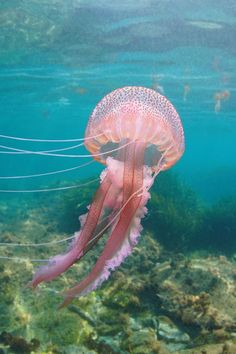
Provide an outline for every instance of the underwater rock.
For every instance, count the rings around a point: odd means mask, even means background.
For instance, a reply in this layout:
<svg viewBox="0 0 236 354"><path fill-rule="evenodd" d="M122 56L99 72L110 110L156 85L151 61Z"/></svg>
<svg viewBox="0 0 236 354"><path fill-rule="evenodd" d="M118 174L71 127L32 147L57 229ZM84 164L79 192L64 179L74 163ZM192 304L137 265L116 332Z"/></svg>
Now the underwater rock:
<svg viewBox="0 0 236 354"><path fill-rule="evenodd" d="M236 353L232 342L236 337L236 280L235 261L223 255L215 257L197 254L186 256L163 248L155 239L159 236L153 235L153 230L142 235L139 245L135 249L133 254L116 273L112 273L110 280L102 287L88 296L78 299L68 309L56 311L57 293L70 284L75 276L81 277L88 272L103 241L86 257L61 279L43 286L37 296L32 296L24 286L27 282L33 267L31 263L25 260L19 263L0 262L0 332L13 333L24 338L37 337L40 341L40 349L42 353L69 354L76 353L97 354L120 353L145 354L158 353L193 354L208 353L221 354ZM79 192L75 196L69 193L60 211L54 207L59 204L48 199L49 206L42 210L40 205L36 208L29 204L29 210L17 214L17 220L14 224L11 216L4 224L4 241L39 242L63 238L67 227L63 228L61 224L53 224L52 220L58 221L61 217L67 215L69 221L74 218L73 209L77 206L76 215L83 204L78 204ZM52 249L39 248L30 250L29 258L47 258ZM3 247L3 252L9 256L22 256L22 251ZM55 245L52 250L56 250L61 246ZM90 195L89 190L83 193ZM19 344L25 345L24 341Z"/></svg>
<svg viewBox="0 0 236 354"><path fill-rule="evenodd" d="M83 346L70 345L68 346L64 349L63 350L63 354L79 354L77 353L86 354L96 354L98 353L92 350L90 350Z"/></svg>
<svg viewBox="0 0 236 354"><path fill-rule="evenodd" d="M123 344L127 349L128 347L131 353L140 354L158 354L160 349L160 344L158 340L157 339L156 333L153 329L149 328L143 328L136 331L131 332L127 339Z"/></svg>
<svg viewBox="0 0 236 354"><path fill-rule="evenodd" d="M227 343L221 344L213 344L201 346L190 349L181 350L174 354L235 354L236 352L236 344L230 341L225 342Z"/></svg>
<svg viewBox="0 0 236 354"><path fill-rule="evenodd" d="M167 349L171 352L185 348L190 342L190 336L186 333L182 331L166 316L159 316L157 317L158 323L158 327L157 331L160 338L160 339L164 340Z"/></svg>
<svg viewBox="0 0 236 354"><path fill-rule="evenodd" d="M16 336L14 336L11 334L6 332L2 332L0 335L0 343L2 343L7 346L9 346L10 350L16 353L22 354L22 353L26 354L38 349L40 345L40 341L34 338L29 342L27 342L24 338Z"/></svg>
<svg viewBox="0 0 236 354"><path fill-rule="evenodd" d="M186 261L180 261L176 269L165 263L155 269L155 273L152 278L152 288L156 283L156 295L163 311L176 318L186 326L192 326L196 328L207 329L211 331L222 328L229 332L235 332L236 314L235 283L233 279L234 269L234 265L229 262L223 262L217 257L210 257L206 259L191 259L191 262L186 266ZM227 293L227 302L224 300Z"/></svg>
<svg viewBox="0 0 236 354"><path fill-rule="evenodd" d="M157 317L158 321L158 335L162 338L168 342L183 343L187 343L191 340L188 334L183 332L166 316L159 316Z"/></svg>
<svg viewBox="0 0 236 354"><path fill-rule="evenodd" d="M87 346L88 344L89 348L94 349L96 353L103 354L127 354L127 352L126 352L121 349L120 350L119 339L118 341L115 337L105 336L98 336L97 338L93 338L91 337L87 343Z"/></svg>

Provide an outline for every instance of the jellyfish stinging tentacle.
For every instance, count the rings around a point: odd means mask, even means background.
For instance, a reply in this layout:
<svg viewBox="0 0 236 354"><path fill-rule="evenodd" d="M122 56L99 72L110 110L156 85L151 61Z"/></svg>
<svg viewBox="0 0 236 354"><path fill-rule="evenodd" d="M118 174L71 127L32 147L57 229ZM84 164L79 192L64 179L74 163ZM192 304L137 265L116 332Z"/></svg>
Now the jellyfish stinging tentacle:
<svg viewBox="0 0 236 354"><path fill-rule="evenodd" d="M142 87L126 87L116 90L104 97L95 108L89 120L86 132L86 138L96 136L95 138L86 140L85 145L95 159L108 167L101 173L101 185L97 191L86 215L81 218L81 230L77 233L68 251L64 254L53 257L46 266L41 267L36 273L30 284L34 287L43 281L49 281L60 275L81 258L96 244L103 234L108 233L108 239L103 251L90 273L77 285L65 293L64 305L68 304L74 297L83 295L97 288L109 275L111 270L119 266L125 257L129 255L136 244L142 228L140 221L147 211L145 206L150 196L148 191L152 184L155 176L161 171L170 168L182 155L184 151L184 136L180 118L171 103L163 96L153 90Z"/></svg>

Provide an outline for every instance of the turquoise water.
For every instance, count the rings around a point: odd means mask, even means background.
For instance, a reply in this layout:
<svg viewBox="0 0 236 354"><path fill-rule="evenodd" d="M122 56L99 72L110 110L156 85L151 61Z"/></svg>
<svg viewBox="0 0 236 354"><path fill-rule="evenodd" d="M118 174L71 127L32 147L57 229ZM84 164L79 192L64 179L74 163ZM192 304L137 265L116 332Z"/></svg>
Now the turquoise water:
<svg viewBox="0 0 236 354"><path fill-rule="evenodd" d="M235 28L234 17L235 5L229 1L211 7L211 1L194 3L178 1L178 6L173 6L172 1L127 3L122 5L90 2L86 3L68 2L62 6L59 1L51 3L33 1L12 5L1 5L2 32L1 43L1 112L1 134L34 138L65 139L83 137L88 118L96 104L105 94L116 88L128 85L155 86L156 82L163 88L165 94L175 106L182 119L186 137L186 153L175 169L207 200L215 200L221 195L235 193L235 158L234 154L235 124L235 46L234 42ZM56 168L67 168L77 164L78 160L25 156L10 156L1 154L2 175L28 174L47 171ZM43 144L18 143L10 140L2 139L1 144L16 148L31 148L39 151ZM215 113L214 94L228 90L230 94L229 99L221 102L220 112ZM84 169L75 175L82 177L89 175L88 169ZM40 186L46 179L38 180L33 186ZM186 84L189 88L184 101L184 88ZM16 188L13 182L6 187ZM44 145L43 149L50 149L49 145ZM53 147L62 148L62 144Z"/></svg>
<svg viewBox="0 0 236 354"><path fill-rule="evenodd" d="M192 1L186 0L141 0L135 1L81 0L25 1L0 1L0 152L0 193L2 212L0 228L3 241L8 240L5 236L6 229L16 235L13 242L19 242L16 230L11 230L9 225L14 223L14 212L17 227L21 227L20 236L25 235L25 241L35 242L34 235L37 225L28 234L19 222L24 208L26 215L34 207L28 203L29 194L47 210L50 198L57 198L56 193L63 200L63 192L33 193L17 193L22 190L36 190L76 185L87 181L87 178L97 178L103 167L96 162L82 168L58 174L28 178L7 179L2 177L21 176L44 173L72 168L92 160L91 158L44 156L40 154L14 154L15 149L42 151L71 148L61 153L75 155L88 153L83 146L73 147L82 141L53 143L18 140L13 137L37 139L83 139L89 116L98 102L110 91L123 86L143 86L155 89L166 96L176 108L182 120L186 142L186 150L182 158L172 169L174 174L195 193L203 205L212 206L222 198L236 198L236 160L235 156L236 126L236 3L232 0L219 1L205 0ZM38 333L35 323L30 332L18 331L12 324L12 331L29 339L33 337L29 333ZM31 249L26 250L21 257L31 257ZM52 199L51 209L58 207L57 200ZM1 255L14 256L5 248ZM49 224L42 212L40 222ZM72 339L69 345L75 345L76 340ZM77 347L75 354L83 351ZM83 186L77 191L82 193ZM10 332L10 325L5 329ZM25 302L28 295L24 293ZM18 287L22 289L22 281ZM43 251L37 257L44 255Z"/></svg>

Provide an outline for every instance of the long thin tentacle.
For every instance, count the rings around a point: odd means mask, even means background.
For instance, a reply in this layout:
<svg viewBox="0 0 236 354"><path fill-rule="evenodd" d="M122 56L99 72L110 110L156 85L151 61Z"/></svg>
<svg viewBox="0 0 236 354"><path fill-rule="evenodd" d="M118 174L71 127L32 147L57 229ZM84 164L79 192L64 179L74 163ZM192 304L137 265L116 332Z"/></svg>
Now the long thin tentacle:
<svg viewBox="0 0 236 354"><path fill-rule="evenodd" d="M9 139L11 140L22 141L36 142L43 143L49 143L74 142L88 140L96 138L103 135L105 133L102 133L92 136L80 138L70 139L48 139L30 138L22 137L6 135L0 134L0 138Z"/></svg>
<svg viewBox="0 0 236 354"><path fill-rule="evenodd" d="M6 176L0 176L1 181L2 180L19 179L23 179L40 177L52 175L69 172L72 171L85 167L95 162L96 161L92 160L86 163L69 168L60 170L53 171L41 173L28 175L24 175Z"/></svg>
<svg viewBox="0 0 236 354"><path fill-rule="evenodd" d="M18 149L13 149L16 151L0 151L0 154L4 154L13 155L17 154L19 151L24 153L28 155L32 155L49 156L59 157L70 158L91 158L91 154L60 154L44 152L40 152L35 151ZM97 153L92 155L92 157L96 157L108 155L114 152L116 152L122 149L131 144L132 144L132 141L130 141L123 145L119 145L119 147L108 151Z"/></svg>

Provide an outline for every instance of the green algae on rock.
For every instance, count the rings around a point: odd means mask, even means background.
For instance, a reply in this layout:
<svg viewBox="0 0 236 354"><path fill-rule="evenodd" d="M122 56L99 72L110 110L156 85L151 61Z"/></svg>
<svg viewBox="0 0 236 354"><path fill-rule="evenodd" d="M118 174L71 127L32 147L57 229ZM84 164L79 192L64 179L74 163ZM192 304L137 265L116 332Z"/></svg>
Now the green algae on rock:
<svg viewBox="0 0 236 354"><path fill-rule="evenodd" d="M166 249L164 243L157 242L161 232L151 224L148 232L143 235L133 254L113 276L104 287L86 297L74 301L74 307L58 312L56 307L58 292L76 276L82 277L89 269L96 254L96 249L62 279L42 287L39 296L33 296L23 287L27 282L34 267L26 258L19 263L1 262L0 274L1 284L1 302L3 310L0 314L0 330L23 337L29 343L33 337L39 339L41 353L74 353L81 347L85 353L107 354L108 350L119 353L198 353L199 348L214 353L213 348L223 348L224 342L233 343L236 331L235 262L223 255L217 256L199 252L189 253L177 253L170 248ZM62 214L70 220L74 219L74 212L71 213L71 205L76 206L78 193L69 192L61 211L57 208L58 214L53 209L53 197L48 198L48 205L42 208L39 201L35 204L30 202L15 217L16 223L12 222L13 215L8 210L9 219L5 219L1 236L3 241L17 242L17 238L26 243L32 236L34 242L64 238L66 228L58 222ZM31 251L31 257L47 257L50 250L38 248ZM1 248L10 256L21 256L23 251L18 249ZM198 229L202 208L199 215L197 210L194 228ZM87 190L82 198L89 198L91 192ZM60 249L60 245L53 245L56 251ZM54 212L55 224L50 221ZM103 246L98 244L98 248Z"/></svg>

